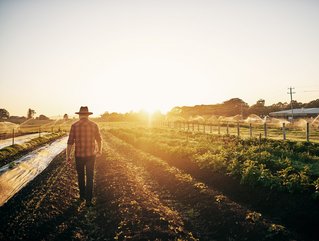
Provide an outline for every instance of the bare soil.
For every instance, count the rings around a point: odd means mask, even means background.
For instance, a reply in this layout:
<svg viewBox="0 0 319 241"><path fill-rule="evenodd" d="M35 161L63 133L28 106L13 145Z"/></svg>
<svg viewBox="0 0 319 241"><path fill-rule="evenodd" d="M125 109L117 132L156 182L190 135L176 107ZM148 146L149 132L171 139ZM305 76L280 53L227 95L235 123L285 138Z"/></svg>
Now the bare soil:
<svg viewBox="0 0 319 241"><path fill-rule="evenodd" d="M38 176L8 202L0 208L0 240L128 240L274 240L303 240L302 236L285 227L277 220L273 220L239 202L233 201L230 195L223 193L210 184L198 179L190 172L159 158L135 148L108 133L104 138L104 154L96 160L94 207L86 207L84 202L79 202L75 168L64 163L64 152L53 160L47 169Z"/></svg>

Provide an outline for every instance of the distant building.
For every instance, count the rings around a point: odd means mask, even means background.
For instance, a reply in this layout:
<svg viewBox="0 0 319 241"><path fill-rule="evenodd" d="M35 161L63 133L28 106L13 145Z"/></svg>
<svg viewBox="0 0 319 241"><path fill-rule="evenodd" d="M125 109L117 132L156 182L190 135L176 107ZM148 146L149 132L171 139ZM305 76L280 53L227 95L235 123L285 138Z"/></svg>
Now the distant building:
<svg viewBox="0 0 319 241"><path fill-rule="evenodd" d="M317 117L319 114L319 108L300 108L296 109L293 109L293 117L296 118L306 118ZM270 116L273 117L277 117L290 119L292 116L292 110L290 109L288 110L286 110L274 112L269 113Z"/></svg>

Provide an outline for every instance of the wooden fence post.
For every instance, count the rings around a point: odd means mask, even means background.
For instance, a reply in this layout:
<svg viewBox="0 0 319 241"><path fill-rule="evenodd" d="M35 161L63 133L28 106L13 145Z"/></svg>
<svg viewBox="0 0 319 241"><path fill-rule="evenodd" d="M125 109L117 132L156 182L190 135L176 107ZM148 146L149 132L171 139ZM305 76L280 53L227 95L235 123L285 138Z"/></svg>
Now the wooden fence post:
<svg viewBox="0 0 319 241"><path fill-rule="evenodd" d="M227 136L229 133L229 123L227 121L227 125L226 130Z"/></svg>
<svg viewBox="0 0 319 241"><path fill-rule="evenodd" d="M220 122L218 122L218 135L220 135Z"/></svg>
<svg viewBox="0 0 319 241"><path fill-rule="evenodd" d="M14 145L15 139L15 130L13 128L12 133L12 145Z"/></svg>
<svg viewBox="0 0 319 241"><path fill-rule="evenodd" d="M309 141L310 137L309 139L310 135L309 128L309 124L307 121L306 126L306 141L309 142Z"/></svg>
<svg viewBox="0 0 319 241"><path fill-rule="evenodd" d="M238 121L237 124L237 136L240 137L240 126Z"/></svg>
<svg viewBox="0 0 319 241"><path fill-rule="evenodd" d="M283 140L286 140L286 134L285 123L282 123L283 135Z"/></svg>
<svg viewBox="0 0 319 241"><path fill-rule="evenodd" d="M267 125L265 121L264 126L264 135L266 139L267 137Z"/></svg>
<svg viewBox="0 0 319 241"><path fill-rule="evenodd" d="M250 138L252 138L252 124L250 122L249 126Z"/></svg>

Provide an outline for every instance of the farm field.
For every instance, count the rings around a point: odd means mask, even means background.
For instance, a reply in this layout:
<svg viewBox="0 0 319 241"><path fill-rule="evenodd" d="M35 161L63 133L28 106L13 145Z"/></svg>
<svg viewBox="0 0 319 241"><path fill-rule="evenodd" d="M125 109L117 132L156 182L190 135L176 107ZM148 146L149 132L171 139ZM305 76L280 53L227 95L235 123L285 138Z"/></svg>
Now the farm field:
<svg viewBox="0 0 319 241"><path fill-rule="evenodd" d="M14 138L14 144L22 144L33 139L40 136L38 135L40 134L36 133L34 134L30 134L19 136ZM0 140L0 149L8 146L12 145L12 138L8 138L6 139ZM41 133L41 135L45 135L49 133L43 132L45 133Z"/></svg>
<svg viewBox="0 0 319 241"><path fill-rule="evenodd" d="M66 141L67 137L60 138L56 139L45 145L42 145L34 150L23 156L13 161L6 165L0 167L0 207L15 194L20 190L32 180L47 167L55 156L65 149Z"/></svg>
<svg viewBox="0 0 319 241"><path fill-rule="evenodd" d="M43 145L51 143L65 135L65 132L58 132L54 133L48 133L39 137L37 133L37 137L30 139L28 138L24 140L21 144L17 144L11 145L1 148L0 149L0 167L4 167L2 166L9 164L14 164L18 158L22 158Z"/></svg>
<svg viewBox="0 0 319 241"><path fill-rule="evenodd" d="M208 169L215 172L229 175L240 179L241 183L245 183L252 186L259 185L278 190L292 192L304 191L309 192L314 191L313 196L317 196L319 177L319 145L315 143L287 141L281 141L269 139L242 139L235 136L225 135L207 135L200 133L194 133L156 128L149 129L145 128L129 129L112 129L111 133L140 149L169 160L182 160L191 162L202 169Z"/></svg>
<svg viewBox="0 0 319 241"><path fill-rule="evenodd" d="M0 67L0 222L0 241L84 241L127 240L182 241L186 240L213 241L319 241L319 1L145 1L4 1L0 2Z"/></svg>
<svg viewBox="0 0 319 241"><path fill-rule="evenodd" d="M218 136L172 130L165 128L142 128L135 125L130 126L123 124L114 126L108 124L101 124L103 139L103 155L97 159L95 173L95 198L93 207L87 207L78 201L77 180L74 166L67 166L64 160L64 152L57 156L45 170L4 205L0 209L0 240L156 240L308 240L316 240L319 221L318 194L318 144L262 140L260 144L257 139L242 140L232 136Z"/></svg>

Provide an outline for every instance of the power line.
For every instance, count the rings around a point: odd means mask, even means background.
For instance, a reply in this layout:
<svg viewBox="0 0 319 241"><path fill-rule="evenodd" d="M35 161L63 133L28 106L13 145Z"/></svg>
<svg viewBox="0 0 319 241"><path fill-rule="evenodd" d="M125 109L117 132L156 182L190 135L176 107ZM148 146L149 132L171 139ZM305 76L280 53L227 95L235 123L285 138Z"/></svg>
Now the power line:
<svg viewBox="0 0 319 241"><path fill-rule="evenodd" d="M291 95L290 96L291 102L290 101L291 106L292 120L293 122L293 101L292 103L293 100L292 95L296 93L297 92L293 92L293 88L294 89L296 88L290 87L288 88L289 92L286 93Z"/></svg>

